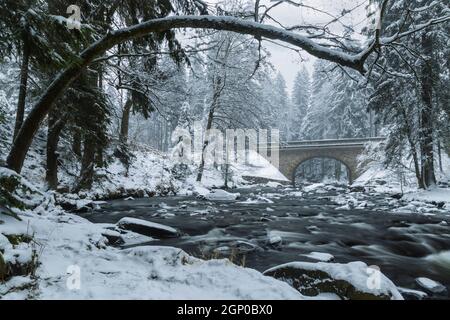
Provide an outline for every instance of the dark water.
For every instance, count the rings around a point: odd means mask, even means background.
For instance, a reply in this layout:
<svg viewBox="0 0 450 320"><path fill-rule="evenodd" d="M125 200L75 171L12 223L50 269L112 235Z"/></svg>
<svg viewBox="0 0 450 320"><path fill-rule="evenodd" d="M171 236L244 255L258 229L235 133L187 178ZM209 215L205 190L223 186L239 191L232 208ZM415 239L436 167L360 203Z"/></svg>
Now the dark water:
<svg viewBox="0 0 450 320"><path fill-rule="evenodd" d="M298 196L293 189L285 188L279 189L257 188L251 189L232 190L241 193L240 200L229 202L215 202L180 196L173 197L140 199L128 201L118 200L109 202L100 209L84 215L92 222L107 223L115 223L123 217L129 216L167 225L177 228L183 232L185 236L175 239L153 241L149 244L173 246L181 248L192 255L205 258L212 257L229 257L236 263L262 271L280 264L293 261L316 261L303 256L313 251L332 254L335 258L334 262L344 263L354 261L362 261L370 265L376 265L398 286L416 289L415 277L427 277L440 282L450 289L450 216L445 214L430 215L403 213L393 213L390 204L392 198L380 195L366 196L372 205L371 209L336 210L339 206L331 200L341 191L329 191L325 193L311 193ZM282 243L273 245L268 242L270 238L274 239L279 235L282 239ZM447 251L443 259L432 256ZM238 203L250 199L259 203Z"/></svg>

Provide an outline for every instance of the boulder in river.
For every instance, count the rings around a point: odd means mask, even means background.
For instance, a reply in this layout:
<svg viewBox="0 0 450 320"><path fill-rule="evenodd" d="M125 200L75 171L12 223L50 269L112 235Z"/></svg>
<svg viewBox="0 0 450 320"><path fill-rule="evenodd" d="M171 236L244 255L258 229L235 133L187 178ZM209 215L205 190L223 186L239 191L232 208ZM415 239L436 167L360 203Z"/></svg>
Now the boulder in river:
<svg viewBox="0 0 450 320"><path fill-rule="evenodd" d="M102 231L102 236L103 236L108 239L108 243L111 245L119 245L124 244L125 241L119 232L113 230L105 229L106 230Z"/></svg>
<svg viewBox="0 0 450 320"><path fill-rule="evenodd" d="M345 300L403 300L402 296L394 284L378 270L375 274L364 262L353 262L346 264L318 262L319 263L297 262L291 262L270 269L264 272L265 275L274 277L288 283L304 295L311 296L315 296L325 293L331 293L336 295Z"/></svg>
<svg viewBox="0 0 450 320"><path fill-rule="evenodd" d="M207 200L214 201L233 201L240 197L240 194L238 193L230 193L224 190L220 189L215 189L217 190L214 190L204 196Z"/></svg>
<svg viewBox="0 0 450 320"><path fill-rule="evenodd" d="M311 252L308 254L304 254L304 256L314 260L325 262L329 262L333 260L334 260L334 256L328 253L318 252Z"/></svg>
<svg viewBox="0 0 450 320"><path fill-rule="evenodd" d="M143 235L160 239L170 238L174 238L180 235L177 229L171 227L156 223L144 220L133 218L125 217L120 220L117 224L119 228L137 233Z"/></svg>
<svg viewBox="0 0 450 320"><path fill-rule="evenodd" d="M424 299L428 297L428 294L422 291L410 289L408 288L399 287L398 289L399 291L405 299L410 300L420 300Z"/></svg>
<svg viewBox="0 0 450 320"><path fill-rule="evenodd" d="M275 247L281 246L282 242L282 240L281 236L275 235L274 236L270 236L268 240L268 244Z"/></svg>
<svg viewBox="0 0 450 320"><path fill-rule="evenodd" d="M446 287L440 283L431 279L423 277L420 277L416 279L416 283L427 292L433 294L445 294L447 291Z"/></svg>

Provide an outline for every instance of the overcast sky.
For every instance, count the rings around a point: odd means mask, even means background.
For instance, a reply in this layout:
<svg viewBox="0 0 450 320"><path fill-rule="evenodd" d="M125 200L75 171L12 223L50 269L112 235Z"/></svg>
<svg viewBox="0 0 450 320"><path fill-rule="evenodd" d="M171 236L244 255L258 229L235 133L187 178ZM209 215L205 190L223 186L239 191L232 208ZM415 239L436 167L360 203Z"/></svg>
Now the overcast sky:
<svg viewBox="0 0 450 320"><path fill-rule="evenodd" d="M315 58L303 52L301 59L297 53L285 48L266 42L265 46L271 51L271 61L276 69L280 71L286 80L288 88L290 91L296 74L304 64L311 73ZM367 25L366 11L366 7L369 1L367 0L303 0L302 2L307 5L313 6L334 15L340 15L343 9L351 10L359 5L359 7L347 15L342 19L343 23L358 26L354 29L358 31L363 27ZM273 9L271 13L273 17L287 26L291 25L309 23L326 23L333 19L330 16L319 13L311 9L294 7L288 4L283 4ZM341 33L342 27L337 23L330 26L333 32ZM268 0L263 0L262 3L268 4L275 3ZM297 2L301 0L294 0Z"/></svg>

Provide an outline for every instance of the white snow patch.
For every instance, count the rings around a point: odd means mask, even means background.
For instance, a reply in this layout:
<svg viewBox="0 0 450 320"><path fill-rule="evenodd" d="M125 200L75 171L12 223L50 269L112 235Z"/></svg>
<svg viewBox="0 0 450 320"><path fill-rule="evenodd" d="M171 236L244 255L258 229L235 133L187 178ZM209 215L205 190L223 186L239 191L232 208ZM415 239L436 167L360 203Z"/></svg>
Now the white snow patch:
<svg viewBox="0 0 450 320"><path fill-rule="evenodd" d="M44 217L35 215L23 216L22 222L6 217L4 224L0 225L0 234L21 234L28 230L44 248L38 259L41 263L36 272L36 288L22 287L30 282L29 278L15 277L0 286L0 293L4 299L179 299L304 299L302 295L287 284L272 278L264 276L258 271L237 266L226 260L212 260L206 261L194 258L177 248L152 246L137 247L125 250L105 246L105 239L102 235L104 225L97 225L77 216L63 213L61 216L51 215ZM67 283L71 276L70 270L78 270L80 275L80 290L70 290ZM2 247L8 246L2 236ZM11 250L7 249L8 255Z"/></svg>
<svg viewBox="0 0 450 320"><path fill-rule="evenodd" d="M308 254L304 254L303 256L319 261L325 262L329 262L333 260L334 260L334 256L328 253L316 252L312 252Z"/></svg>
<svg viewBox="0 0 450 320"><path fill-rule="evenodd" d="M445 202L450 203L450 188L433 188L435 189L418 191L409 193L405 195L401 198L407 201L411 201L415 200L417 201L432 202Z"/></svg>
<svg viewBox="0 0 450 320"><path fill-rule="evenodd" d="M205 197L207 200L214 201L233 201L240 197L240 194L238 193L230 193L224 190L220 189L216 189L205 195Z"/></svg>
<svg viewBox="0 0 450 320"><path fill-rule="evenodd" d="M263 178L271 180L284 181L289 181L281 172L266 159L258 153L251 149L248 153L248 159L247 163L239 163L233 165L233 170L237 172L239 175L243 176L256 177ZM269 182L273 188L281 184L275 182Z"/></svg>
<svg viewBox="0 0 450 320"><path fill-rule="evenodd" d="M120 219L117 225L120 227L128 224L139 225L150 228L163 230L167 231L171 233L177 233L178 231L172 227L156 223L144 220L129 217L125 217L121 219Z"/></svg>

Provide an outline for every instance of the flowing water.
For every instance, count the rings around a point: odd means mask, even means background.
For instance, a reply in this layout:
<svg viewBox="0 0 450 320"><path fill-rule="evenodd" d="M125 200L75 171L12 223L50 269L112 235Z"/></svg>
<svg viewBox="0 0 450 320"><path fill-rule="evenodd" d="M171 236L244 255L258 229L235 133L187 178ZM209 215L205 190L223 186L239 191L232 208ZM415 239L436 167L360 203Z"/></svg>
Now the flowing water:
<svg viewBox="0 0 450 320"><path fill-rule="evenodd" d="M326 191L303 193L291 188L262 188L236 189L242 196L236 201L208 201L189 196L158 197L132 200L115 200L103 205L101 209L85 214L86 218L95 223L115 223L123 217L134 217L178 228L185 234L179 238L153 241L142 245L164 245L178 247L195 256L204 258L215 257L228 257L236 263L262 271L280 264L293 261L317 261L305 256L311 252L327 253L334 256L334 262L343 263L354 261L363 261L369 265L375 265L398 286L416 289L415 277L427 277L440 282L450 291L450 214L438 214L430 215L394 212L390 204L392 199L384 195L359 195L368 199L371 208L344 210L332 200L338 195L347 191L336 188Z"/></svg>

